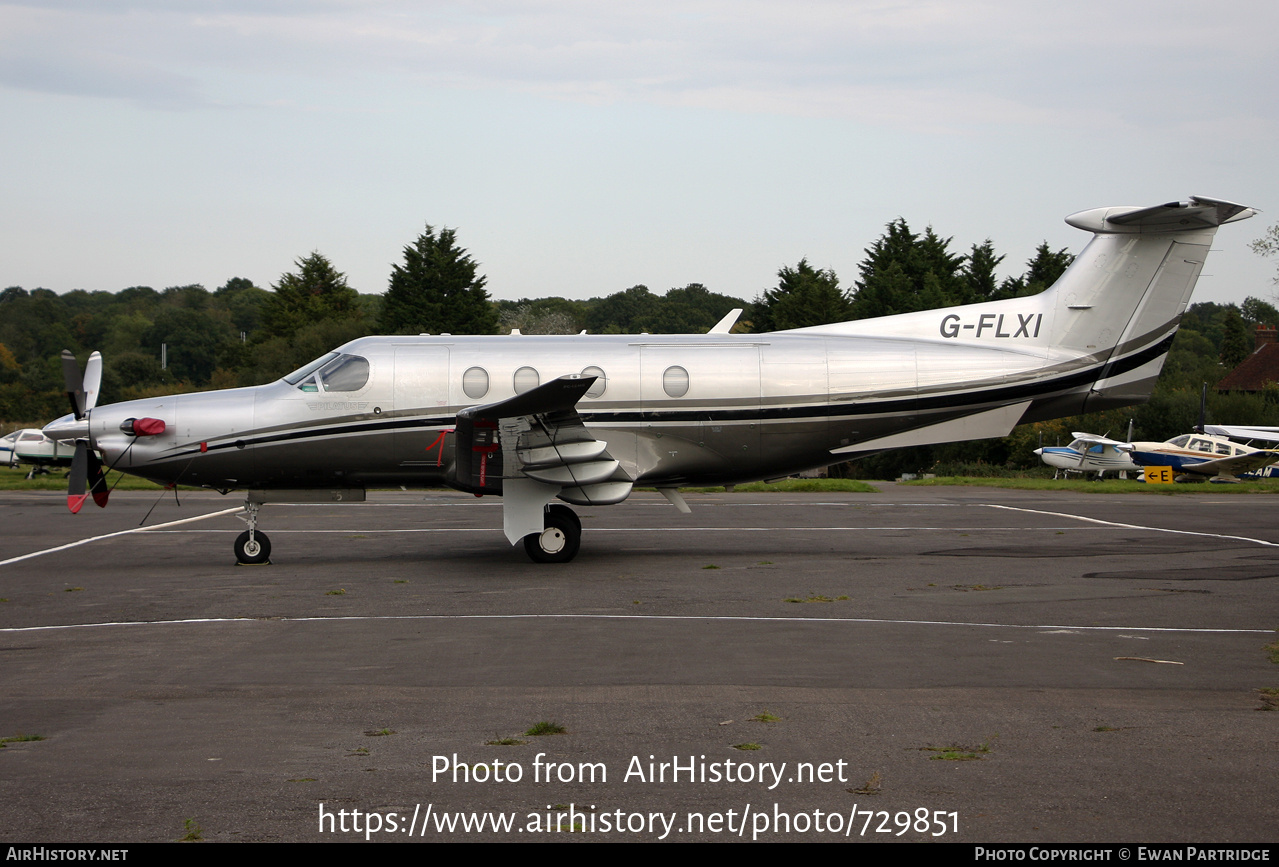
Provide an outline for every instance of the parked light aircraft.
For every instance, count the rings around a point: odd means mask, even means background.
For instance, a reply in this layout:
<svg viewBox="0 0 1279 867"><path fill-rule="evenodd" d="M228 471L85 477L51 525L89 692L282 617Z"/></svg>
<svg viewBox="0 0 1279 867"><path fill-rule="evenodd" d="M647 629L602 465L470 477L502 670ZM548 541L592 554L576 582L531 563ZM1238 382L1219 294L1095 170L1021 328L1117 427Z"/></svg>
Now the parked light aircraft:
<svg viewBox="0 0 1279 867"><path fill-rule="evenodd" d="M50 466L69 466L72 462L76 448L74 439L55 440L38 429L20 429L0 438L0 462L12 468L24 463L32 466L27 478L33 478L35 474L48 471Z"/></svg>
<svg viewBox="0 0 1279 867"><path fill-rule="evenodd" d="M1243 430L1227 427L1211 426L1204 429L1213 433L1186 434L1162 443L1150 442L1138 442L1123 444L1122 449L1130 454L1135 462L1143 466L1167 466L1180 475L1189 478L1208 478L1213 481L1238 481L1240 475L1249 474L1271 475L1267 468L1279 461L1279 451L1246 447L1230 440L1226 435L1212 435L1225 430Z"/></svg>
<svg viewBox="0 0 1279 867"><path fill-rule="evenodd" d="M677 488L775 478L889 448L1004 436L1017 424L1134 404L1148 399L1219 225L1251 217L1255 210L1225 201L1194 197L1158 206L1101 208L1073 214L1066 222L1095 236L1054 286L1036 296L761 334L729 334L733 313L705 335L555 336L387 336L356 339L270 385L145 399L94 407L102 360L91 355L83 380L75 358L63 355L74 414L45 428L53 437L78 437L68 500L74 512L90 491L101 505L107 497L95 448L111 467L161 482L246 491L244 518L249 528L234 543L239 563L267 562L271 543L257 525L261 504L312 497L360 501L369 485L444 485L479 495L502 495L504 534L538 562L568 562L579 550L581 523L567 505L618 504L638 485L656 486L681 511L689 510Z"/></svg>
<svg viewBox="0 0 1279 867"><path fill-rule="evenodd" d="M1259 440L1267 442L1279 443L1279 427L1265 426L1214 425L1203 426L1203 432L1211 435L1251 441Z"/></svg>
<svg viewBox="0 0 1279 867"><path fill-rule="evenodd" d="M1073 441L1066 447L1041 447L1033 451L1044 463L1055 468L1054 479L1060 473L1068 476L1071 472L1083 473L1096 472L1098 480L1108 471L1117 471L1124 479L1128 471L1140 472L1141 468L1122 447L1125 443L1102 436L1081 432L1072 432Z"/></svg>

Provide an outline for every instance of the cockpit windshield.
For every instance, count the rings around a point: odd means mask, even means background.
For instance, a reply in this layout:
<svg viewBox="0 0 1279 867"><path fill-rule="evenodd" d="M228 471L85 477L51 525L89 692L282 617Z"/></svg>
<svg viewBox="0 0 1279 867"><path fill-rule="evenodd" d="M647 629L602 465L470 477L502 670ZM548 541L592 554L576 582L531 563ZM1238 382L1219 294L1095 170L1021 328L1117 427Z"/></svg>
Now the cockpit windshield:
<svg viewBox="0 0 1279 867"><path fill-rule="evenodd" d="M370 369L369 362L363 357L332 352L310 363L285 377L285 381L297 386L303 392L352 392L361 390L368 382Z"/></svg>
<svg viewBox="0 0 1279 867"><path fill-rule="evenodd" d="M312 361L291 373L283 377L284 381L292 385L296 385L333 359L338 357L339 353L335 352L331 352Z"/></svg>

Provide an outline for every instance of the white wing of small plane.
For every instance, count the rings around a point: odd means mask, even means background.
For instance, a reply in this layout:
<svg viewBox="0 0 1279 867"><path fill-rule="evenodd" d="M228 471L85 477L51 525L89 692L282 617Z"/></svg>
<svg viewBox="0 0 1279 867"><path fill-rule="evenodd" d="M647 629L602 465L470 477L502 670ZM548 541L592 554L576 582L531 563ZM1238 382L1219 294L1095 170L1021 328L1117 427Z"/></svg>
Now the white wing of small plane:
<svg viewBox="0 0 1279 867"><path fill-rule="evenodd" d="M1095 445L1099 444L1112 446L1122 450L1131 450L1131 443L1115 440L1104 436L1091 434L1084 432L1072 432L1072 437L1076 440L1082 441Z"/></svg>
<svg viewBox="0 0 1279 867"><path fill-rule="evenodd" d="M1279 427L1249 426L1206 425L1203 430L1207 434L1226 437L1234 439L1257 440L1272 442L1279 442Z"/></svg>

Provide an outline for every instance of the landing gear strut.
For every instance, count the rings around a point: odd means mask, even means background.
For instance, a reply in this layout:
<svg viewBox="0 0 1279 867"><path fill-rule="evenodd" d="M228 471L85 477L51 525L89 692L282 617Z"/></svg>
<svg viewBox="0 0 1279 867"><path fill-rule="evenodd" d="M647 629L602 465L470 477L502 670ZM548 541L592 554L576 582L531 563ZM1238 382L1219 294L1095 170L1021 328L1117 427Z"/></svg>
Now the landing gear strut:
<svg viewBox="0 0 1279 867"><path fill-rule="evenodd" d="M256 530L257 516L261 503L245 500L245 514L237 515L247 524L248 529L237 537L234 546L238 565L259 565L268 564L271 550L270 541L266 534Z"/></svg>
<svg viewBox="0 0 1279 867"><path fill-rule="evenodd" d="M565 563L571 561L576 555L580 547L581 531L581 522L573 510L561 504L552 504L545 510L544 529L541 533L533 533L524 537L523 542L527 554L535 563Z"/></svg>

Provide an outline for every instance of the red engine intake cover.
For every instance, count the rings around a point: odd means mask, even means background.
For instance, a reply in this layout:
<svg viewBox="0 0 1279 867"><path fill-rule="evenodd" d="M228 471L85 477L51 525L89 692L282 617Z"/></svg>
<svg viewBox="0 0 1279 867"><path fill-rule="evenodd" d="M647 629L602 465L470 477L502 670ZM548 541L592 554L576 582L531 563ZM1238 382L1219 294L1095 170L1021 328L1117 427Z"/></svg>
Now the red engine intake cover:
<svg viewBox="0 0 1279 867"><path fill-rule="evenodd" d="M150 436L162 434L166 431L166 425L163 420L152 418L137 418L132 421L133 436Z"/></svg>

